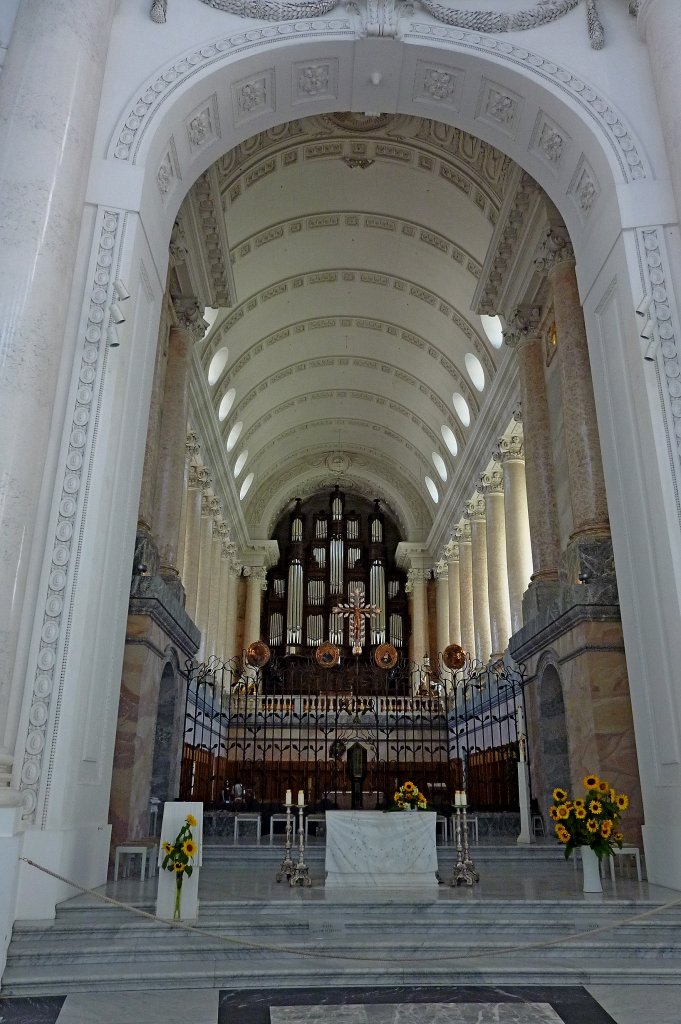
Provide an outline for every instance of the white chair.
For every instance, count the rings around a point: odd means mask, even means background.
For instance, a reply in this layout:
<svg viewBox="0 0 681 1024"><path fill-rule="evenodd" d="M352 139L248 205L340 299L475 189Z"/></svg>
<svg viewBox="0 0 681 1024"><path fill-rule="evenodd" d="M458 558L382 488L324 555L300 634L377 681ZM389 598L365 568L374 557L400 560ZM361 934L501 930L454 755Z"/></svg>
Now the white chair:
<svg viewBox="0 0 681 1024"><path fill-rule="evenodd" d="M114 881L118 881L120 862L121 857L129 857L140 856L140 880L144 881L149 851L146 845L131 845L120 845L115 848L114 875ZM127 874L127 866L124 861L123 869ZM152 869L150 864L150 875Z"/></svg>
<svg viewBox="0 0 681 1024"><path fill-rule="evenodd" d="M305 817L304 832L305 830L305 841L307 842L309 837L308 832L310 822L311 823L317 825L316 834L319 835L319 825L324 826L326 821L326 816L322 813L317 814L310 814Z"/></svg>
<svg viewBox="0 0 681 1024"><path fill-rule="evenodd" d="M471 816L467 815L467 824L472 841L476 847L479 843L478 818L476 815Z"/></svg>
<svg viewBox="0 0 681 1024"><path fill-rule="evenodd" d="M545 828L543 819L540 814L534 814L531 819L532 823L532 833L534 837L546 837Z"/></svg>
<svg viewBox="0 0 681 1024"><path fill-rule="evenodd" d="M274 827L275 823L286 823L287 817L286 813L276 813L271 815L270 820L269 839L270 845L272 845L274 836Z"/></svg>
<svg viewBox="0 0 681 1024"><path fill-rule="evenodd" d="M256 841L259 846L261 838L261 817L260 813L254 812L236 812L234 818L234 843L238 843L240 832L240 827L242 823L256 823Z"/></svg>
<svg viewBox="0 0 681 1024"><path fill-rule="evenodd" d="M632 846L624 846L620 849L614 847L613 852L614 856L609 858L610 864L610 873L612 882L615 883L615 857L632 856L635 858L635 863L638 881L642 882L642 875L640 853L639 848Z"/></svg>
<svg viewBox="0 0 681 1024"><path fill-rule="evenodd" d="M436 817L436 836L437 834L437 828L440 827L442 828L443 836L443 840L445 844L448 842L449 834L449 825L447 817L445 815L437 814Z"/></svg>

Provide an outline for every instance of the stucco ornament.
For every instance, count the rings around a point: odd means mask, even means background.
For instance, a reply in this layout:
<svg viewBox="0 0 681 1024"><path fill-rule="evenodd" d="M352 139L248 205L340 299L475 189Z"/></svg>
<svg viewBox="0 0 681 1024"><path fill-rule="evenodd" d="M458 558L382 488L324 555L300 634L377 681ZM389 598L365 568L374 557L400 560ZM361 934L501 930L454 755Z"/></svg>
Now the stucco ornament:
<svg viewBox="0 0 681 1024"><path fill-rule="evenodd" d="M420 0L421 6L437 20L452 26L485 33L515 32L539 27L563 16L575 8L581 0L537 0L530 6L509 11L500 10L491 5L488 9L476 9L472 7L458 7L432 0ZM249 0L201 0L208 6L234 15L273 21L281 21L322 16L337 7L338 0ZM400 5L408 14L410 4L397 5L394 0L365 0L364 11L360 11L365 35L395 36ZM604 34L596 6L597 0L584 0L587 13L587 28L592 47L599 50L604 44ZM359 4L353 3L345 5L358 10Z"/></svg>

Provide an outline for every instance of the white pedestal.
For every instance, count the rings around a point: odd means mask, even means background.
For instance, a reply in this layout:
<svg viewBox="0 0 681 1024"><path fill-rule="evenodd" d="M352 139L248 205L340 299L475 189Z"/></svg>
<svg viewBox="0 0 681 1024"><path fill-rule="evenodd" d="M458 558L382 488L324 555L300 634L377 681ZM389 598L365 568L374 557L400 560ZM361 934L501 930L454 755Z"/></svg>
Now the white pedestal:
<svg viewBox="0 0 681 1024"><path fill-rule="evenodd" d="M193 871L191 877L184 877L182 886L181 909L181 919L186 920L195 920L198 916L198 890L199 870L202 860L203 803L195 802L168 802L164 804L161 832L161 844L158 857L159 872L156 913L159 918L172 919L174 914L176 887L175 872L161 869L165 856L162 845L166 841L173 844L188 815L192 814L198 823L192 829L192 836L198 847L197 853L192 862Z"/></svg>
<svg viewBox="0 0 681 1024"><path fill-rule="evenodd" d="M426 890L437 891L436 816L435 812L416 812L326 811L326 889L343 889L349 893L357 889L400 889L406 896L416 890L421 894Z"/></svg>
<svg viewBox="0 0 681 1024"><path fill-rule="evenodd" d="M520 833L517 838L517 844L530 844L534 842L534 837L531 827L530 796L529 769L527 761L519 761L517 765L518 773L518 784L520 815Z"/></svg>

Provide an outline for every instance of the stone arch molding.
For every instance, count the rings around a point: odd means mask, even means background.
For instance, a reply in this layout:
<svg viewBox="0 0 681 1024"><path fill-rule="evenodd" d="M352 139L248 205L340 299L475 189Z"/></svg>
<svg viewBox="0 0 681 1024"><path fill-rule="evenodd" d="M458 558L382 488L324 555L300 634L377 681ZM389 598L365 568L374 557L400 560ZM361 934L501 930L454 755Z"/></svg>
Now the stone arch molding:
<svg viewBox="0 0 681 1024"><path fill-rule="evenodd" d="M352 96L352 59L347 60L350 79L340 86L340 55L363 34L360 18L351 16L247 27L186 51L135 92L112 136L108 154L110 161L146 167L141 216L158 221L155 257L161 270L173 220L188 187L210 164L233 145L273 122L346 107ZM88 498L98 456L97 424L104 399L107 358L104 324L121 264L130 214L118 206L113 195L102 200L92 228L93 238L74 360L75 376L66 415L62 460L56 471L54 499L41 596L37 604L29 667L31 686L27 702L22 755L18 750L15 777L22 792L24 822L46 826L61 711L71 656L71 628L82 563L80 556L87 523ZM561 192L546 162L513 149L511 130L525 87L533 81L540 95L551 96L567 132L579 125L593 143L593 160L601 160L600 190L652 176L640 144L610 101L566 68L502 38L437 24L405 20L401 25L403 100L394 99L402 112L435 118L471 131L512 155L539 181L564 214L579 256L584 217L571 207L570 190ZM480 116L465 114L457 104L466 74L478 75L481 89L486 75L502 80L498 96L509 103L482 103ZM275 52L289 65L291 94L286 104L273 93ZM300 73L313 66L318 68L316 93L301 86ZM317 476L313 486L323 489L330 480ZM577 153L574 163L576 173L584 154ZM142 281L151 303L154 290ZM220 100L224 117L218 120ZM408 533L417 524L406 523Z"/></svg>

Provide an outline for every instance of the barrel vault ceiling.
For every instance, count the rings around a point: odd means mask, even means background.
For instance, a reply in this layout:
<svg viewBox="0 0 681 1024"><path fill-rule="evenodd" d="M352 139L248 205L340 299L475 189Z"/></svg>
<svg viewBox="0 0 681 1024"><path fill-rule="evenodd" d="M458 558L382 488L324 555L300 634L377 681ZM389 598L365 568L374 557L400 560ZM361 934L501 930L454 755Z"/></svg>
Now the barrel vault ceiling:
<svg viewBox="0 0 681 1024"><path fill-rule="evenodd" d="M193 266L198 301L219 309L197 351L203 401L210 405L228 475L243 452L233 492L237 496L252 473L254 478L239 504L251 539L266 539L279 515L296 496L304 497L339 481L344 490L382 499L400 524L406 539L424 543L456 477L458 466L480 423L493 381L508 352L491 343L471 303L513 164L493 147L451 127L412 116L337 114L291 122L254 136L221 158L193 185L181 210L172 248L178 281ZM467 427L454 409L453 394L461 395L471 412ZM485 374L483 390L470 378L471 355ZM437 485L438 503L427 492L426 475Z"/></svg>

